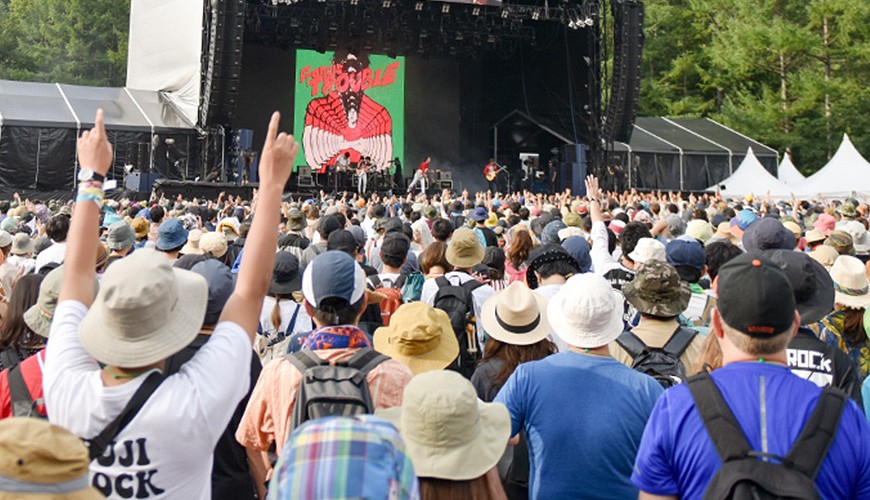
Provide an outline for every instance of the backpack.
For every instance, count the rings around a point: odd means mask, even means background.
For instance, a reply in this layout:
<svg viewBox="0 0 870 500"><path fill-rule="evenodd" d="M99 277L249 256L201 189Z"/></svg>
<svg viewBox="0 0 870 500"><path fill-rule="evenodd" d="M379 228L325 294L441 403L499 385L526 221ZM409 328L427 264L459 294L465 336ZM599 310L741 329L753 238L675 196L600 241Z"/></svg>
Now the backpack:
<svg viewBox="0 0 870 500"><path fill-rule="evenodd" d="M481 351L477 340L476 323L472 298L473 291L482 286L480 282L472 279L460 285L454 285L442 275L435 280L438 289L433 302L434 307L442 310L447 313L460 347L460 353L458 359L451 367L467 378L471 377L481 356Z"/></svg>
<svg viewBox="0 0 870 500"><path fill-rule="evenodd" d="M11 408L13 417L29 417L47 419L47 415L39 411L38 407L44 405L44 398L39 398L34 400L27 386L22 373L21 364L18 364L6 371L9 388Z"/></svg>
<svg viewBox="0 0 870 500"><path fill-rule="evenodd" d="M408 303L421 300L422 290L425 280L425 278L421 272L413 271L407 275L402 290L403 302Z"/></svg>
<svg viewBox="0 0 870 500"><path fill-rule="evenodd" d="M10 370L20 364L20 359L17 351L14 347L10 347L10 348L0 351L0 365L3 368L1 369Z"/></svg>
<svg viewBox="0 0 870 500"><path fill-rule="evenodd" d="M686 370L680 358L698 333L693 330L679 326L667 342L662 348L652 348L647 346L639 337L629 330L623 332L615 341L634 359L630 368L653 377L666 389L682 382L687 378Z"/></svg>
<svg viewBox="0 0 870 500"><path fill-rule="evenodd" d="M383 326L389 326L390 318L403 302L403 295L401 288L405 280L404 275L400 275L394 284L389 280L381 280L377 275L373 275L369 279L376 292L387 297L379 303L381 314L381 318Z"/></svg>
<svg viewBox="0 0 870 500"><path fill-rule="evenodd" d="M794 499L820 499L815 479L836 436L840 419L848 397L840 390L829 386L824 389L815 408L786 456L780 457L752 450L740 426L717 387L708 373L703 372L687 380L687 384L709 435L723 463L708 485L703 498L707 500L728 499Z"/></svg>
<svg viewBox="0 0 870 500"><path fill-rule="evenodd" d="M361 348L348 360L332 364L316 355L313 351L306 349L288 355L284 357L303 374L297 392L291 420L291 428L295 429L306 421L328 416L347 416L373 413L375 408L368 386L367 375L377 366L390 358L368 348Z"/></svg>

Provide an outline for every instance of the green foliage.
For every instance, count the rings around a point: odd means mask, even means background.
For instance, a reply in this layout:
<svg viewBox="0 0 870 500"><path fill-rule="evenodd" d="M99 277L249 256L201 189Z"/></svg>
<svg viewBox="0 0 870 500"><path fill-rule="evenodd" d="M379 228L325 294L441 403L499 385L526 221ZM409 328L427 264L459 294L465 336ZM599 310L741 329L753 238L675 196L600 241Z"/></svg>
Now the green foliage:
<svg viewBox="0 0 870 500"><path fill-rule="evenodd" d="M870 3L866 0L810 0L803 2L784 0L646 0L646 42L639 114L650 116L705 116L718 120L779 150L792 152L795 163L807 173L820 168L839 144L843 133L848 133L860 151L870 156L870 39Z"/></svg>
<svg viewBox="0 0 870 500"><path fill-rule="evenodd" d="M122 86L125 80L128 25L130 0L0 0L0 78L20 80L67 83L87 85Z"/></svg>

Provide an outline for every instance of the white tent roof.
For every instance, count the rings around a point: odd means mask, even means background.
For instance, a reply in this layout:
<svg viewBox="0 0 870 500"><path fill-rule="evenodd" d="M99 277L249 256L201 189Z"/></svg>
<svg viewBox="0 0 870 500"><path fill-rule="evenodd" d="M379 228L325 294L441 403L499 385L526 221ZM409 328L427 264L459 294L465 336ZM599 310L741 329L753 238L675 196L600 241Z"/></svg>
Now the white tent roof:
<svg viewBox="0 0 870 500"><path fill-rule="evenodd" d="M835 154L823 168L811 176L803 183L795 187L796 191L803 195L808 196L846 197L854 195L870 195L870 163L857 150L845 133L843 141Z"/></svg>
<svg viewBox="0 0 870 500"><path fill-rule="evenodd" d="M790 185L796 185L805 181L806 177L800 173L792 162L790 154L786 153L778 168L778 179L783 182Z"/></svg>
<svg viewBox="0 0 870 500"><path fill-rule="evenodd" d="M765 195L769 192L772 197L788 197L793 189L779 180L767 171L758 160L750 147L745 158L731 176L717 184L707 189L707 191L714 191L719 190L724 197L734 197L752 194L759 196Z"/></svg>

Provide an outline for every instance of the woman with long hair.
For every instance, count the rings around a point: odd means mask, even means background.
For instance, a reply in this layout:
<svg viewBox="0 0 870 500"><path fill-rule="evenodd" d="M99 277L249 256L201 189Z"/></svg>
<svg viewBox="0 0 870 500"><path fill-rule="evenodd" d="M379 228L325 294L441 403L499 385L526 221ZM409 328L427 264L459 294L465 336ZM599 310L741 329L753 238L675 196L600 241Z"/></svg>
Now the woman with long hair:
<svg viewBox="0 0 870 500"><path fill-rule="evenodd" d="M846 255L840 255L831 268L830 273L835 285L835 310L820 321L820 338L848 355L858 371L859 377L863 379L870 374L870 339L864 325L865 310L870 303L870 286L863 263L857 258Z"/></svg>
<svg viewBox="0 0 870 500"><path fill-rule="evenodd" d="M272 279L261 310L259 330L254 345L255 350L264 364L276 357L280 358L287 353L288 346L294 334L302 332L310 332L313 328L311 319L303 306L294 299L293 293L301 290L301 275L299 271L299 260L293 253L281 251L276 253Z"/></svg>
<svg viewBox="0 0 870 500"><path fill-rule="evenodd" d="M447 243L442 241L434 241L424 249L419 258L419 264L425 278L436 278L445 274L453 270L453 266L449 264L446 258Z"/></svg>
<svg viewBox="0 0 870 500"><path fill-rule="evenodd" d="M520 228L520 226L516 226L512 231L513 235L507 245L505 268L505 274L509 284L518 281L524 281L528 258L531 252L534 247L534 243L528 231Z"/></svg>
<svg viewBox="0 0 870 500"><path fill-rule="evenodd" d="M35 333L24 321L24 313L37 302L39 287L44 277L40 274L29 274L20 278L12 290L6 314L0 332L0 369L7 369L22 361L45 347L45 339Z"/></svg>

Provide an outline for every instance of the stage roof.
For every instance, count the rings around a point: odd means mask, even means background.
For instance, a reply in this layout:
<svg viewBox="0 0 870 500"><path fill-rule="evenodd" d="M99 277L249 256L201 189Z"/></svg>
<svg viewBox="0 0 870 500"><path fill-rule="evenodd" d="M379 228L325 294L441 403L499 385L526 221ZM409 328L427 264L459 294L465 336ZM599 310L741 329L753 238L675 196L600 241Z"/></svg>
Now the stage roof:
<svg viewBox="0 0 870 500"><path fill-rule="evenodd" d="M777 151L765 145L710 119L647 117L637 117L630 143L614 143L614 149L618 151L655 152L678 154L681 149L684 154L698 153L705 154L744 155L749 148L753 149L756 157L777 157Z"/></svg>

